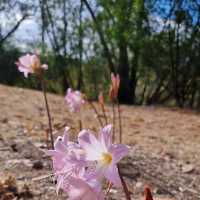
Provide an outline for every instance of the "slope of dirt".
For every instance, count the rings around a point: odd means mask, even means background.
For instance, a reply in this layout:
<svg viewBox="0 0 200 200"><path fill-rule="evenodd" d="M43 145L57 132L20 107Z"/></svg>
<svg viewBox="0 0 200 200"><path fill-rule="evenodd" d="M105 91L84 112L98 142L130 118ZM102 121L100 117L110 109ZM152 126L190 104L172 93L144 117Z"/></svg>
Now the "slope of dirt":
<svg viewBox="0 0 200 200"><path fill-rule="evenodd" d="M123 160L121 164L122 172L126 178L129 184L129 188L133 194L134 199L143 199L142 194L145 185L150 185L153 191L155 199L165 200L182 199L187 200L192 199L200 199L200 118L198 113L186 109L181 110L176 108L148 107L121 106L122 118L123 142L131 146L129 157ZM0 171L0 200L12 198L12 194L10 197L3 198L1 192L1 183L10 176L15 177L18 190L15 195L17 198L26 199L67 199L63 194L56 196L54 180L46 177L51 174L51 163L41 149L45 148L46 131L48 127L46 115L42 93L35 91L9 87L0 85ZM54 137L62 134L64 126L70 126L72 140L77 135L79 125L78 120L80 116L69 113L65 104L63 97L50 94L48 94L54 129ZM82 112L83 127L97 131L100 127L92 109L89 105L86 105ZM122 192L111 189L111 199L124 199ZM107 105L106 109L107 115L111 114L111 107ZM31 194L28 195L27 188ZM96 108L99 105L95 104Z"/></svg>

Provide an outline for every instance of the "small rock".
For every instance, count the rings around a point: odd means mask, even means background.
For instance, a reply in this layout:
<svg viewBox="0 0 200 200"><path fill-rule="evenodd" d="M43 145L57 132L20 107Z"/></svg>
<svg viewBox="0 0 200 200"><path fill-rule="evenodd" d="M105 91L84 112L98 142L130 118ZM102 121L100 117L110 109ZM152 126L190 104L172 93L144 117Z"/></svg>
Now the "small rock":
<svg viewBox="0 0 200 200"><path fill-rule="evenodd" d="M15 140L17 141L12 142L10 145L12 149L14 152L18 152L21 156L28 159L32 159L36 160L40 158L44 155L44 152L40 149L35 146L31 141Z"/></svg>
<svg viewBox="0 0 200 200"><path fill-rule="evenodd" d="M43 169L44 166L42 161L38 160L39 161L34 161L33 164L33 169L39 170Z"/></svg>
<svg viewBox="0 0 200 200"><path fill-rule="evenodd" d="M24 199L34 198L33 197L33 193L31 192L29 187L27 186L29 185L24 185L21 192L20 192L19 196Z"/></svg>
<svg viewBox="0 0 200 200"><path fill-rule="evenodd" d="M8 193L4 193L2 196L2 199L5 200L3 199L7 200L10 200L15 199L14 193L13 195L11 192L6 192Z"/></svg>
<svg viewBox="0 0 200 200"><path fill-rule="evenodd" d="M165 195L169 193L165 190L161 188L157 188L154 190L154 194L155 193L159 195Z"/></svg>
<svg viewBox="0 0 200 200"><path fill-rule="evenodd" d="M195 168L194 169L194 165L190 164L185 164L187 165L183 165L182 168L182 172L185 173L192 173L193 172Z"/></svg>
<svg viewBox="0 0 200 200"><path fill-rule="evenodd" d="M136 185L137 188L141 188L143 186L142 182L137 182Z"/></svg>
<svg viewBox="0 0 200 200"><path fill-rule="evenodd" d="M113 194L117 193L117 190L113 189L110 189L110 193L114 193Z"/></svg>
<svg viewBox="0 0 200 200"><path fill-rule="evenodd" d="M4 118L0 121L3 123L7 123L8 122L8 118L4 117L6 118Z"/></svg>
<svg viewBox="0 0 200 200"><path fill-rule="evenodd" d="M46 144L43 142L35 142L34 144L37 148L44 149L46 148Z"/></svg>
<svg viewBox="0 0 200 200"><path fill-rule="evenodd" d="M10 168L16 165L20 165L20 167L23 163L24 166L31 167L33 166L32 162L28 159L11 159L13 160L8 160L6 163L7 168Z"/></svg>
<svg viewBox="0 0 200 200"><path fill-rule="evenodd" d="M14 152L18 152L17 144L16 143L12 143L10 146L13 151Z"/></svg>

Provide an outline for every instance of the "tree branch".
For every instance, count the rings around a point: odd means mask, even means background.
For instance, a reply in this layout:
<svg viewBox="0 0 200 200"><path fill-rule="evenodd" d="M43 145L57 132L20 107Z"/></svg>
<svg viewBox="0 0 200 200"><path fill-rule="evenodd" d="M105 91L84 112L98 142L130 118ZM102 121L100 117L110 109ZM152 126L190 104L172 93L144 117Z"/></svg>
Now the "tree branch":
<svg viewBox="0 0 200 200"><path fill-rule="evenodd" d="M27 14L23 16L16 24L4 37L0 39L0 47L3 43L4 42L17 30L20 25L28 16Z"/></svg>
<svg viewBox="0 0 200 200"><path fill-rule="evenodd" d="M104 53L108 61L110 71L114 73L116 73L116 70L114 65L112 61L112 57L108 47L105 40L104 36L100 27L97 20L95 15L87 0L83 0L83 1L91 15L92 18L95 24L98 34L104 49Z"/></svg>

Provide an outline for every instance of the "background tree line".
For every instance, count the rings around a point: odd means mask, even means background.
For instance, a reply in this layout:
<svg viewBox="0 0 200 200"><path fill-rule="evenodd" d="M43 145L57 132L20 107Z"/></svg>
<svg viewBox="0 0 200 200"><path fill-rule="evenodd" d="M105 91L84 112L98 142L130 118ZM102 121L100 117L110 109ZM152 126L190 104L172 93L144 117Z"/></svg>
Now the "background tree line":
<svg viewBox="0 0 200 200"><path fill-rule="evenodd" d="M92 98L97 98L99 90L108 90L109 84L110 72L120 73L121 83L119 94L119 99L121 103L132 104L155 104L176 105L182 107L200 108L200 0L75 0L37 0L33 1L11 0L2 0L0 3L0 16L6 16L5 20L0 20L0 82L6 84L30 87L35 88L40 88L33 78L29 81L22 79L13 63L24 50L13 43L15 33L24 21L31 18L37 22L40 32L36 43L29 45L29 49L40 48L43 61L48 61L49 69L47 75L47 79L49 83L49 91L59 93L64 93L69 86L83 91Z"/></svg>

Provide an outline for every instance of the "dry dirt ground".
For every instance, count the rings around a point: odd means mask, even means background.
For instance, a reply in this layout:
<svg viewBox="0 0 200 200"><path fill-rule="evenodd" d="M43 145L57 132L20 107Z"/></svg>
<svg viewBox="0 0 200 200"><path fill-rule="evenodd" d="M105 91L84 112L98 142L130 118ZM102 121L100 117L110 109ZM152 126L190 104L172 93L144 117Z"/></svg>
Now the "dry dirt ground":
<svg viewBox="0 0 200 200"><path fill-rule="evenodd" d="M143 194L143 190L146 185L150 186L155 200L196 200L200 199L200 118L199 113L189 110L174 108L152 107L147 107L121 106L122 118L123 142L131 146L129 156L121 162L121 171L128 183L129 189L132 193L132 197L137 200L144 199ZM55 184L51 176L51 161L44 154L47 125L47 120L42 93L35 91L9 87L0 85L0 200L19 199L37 199L46 200L66 199L66 197L62 192L57 196L55 192ZM50 94L48 94L49 102L53 120L54 136L62 135L63 127L67 125L71 127L71 137L74 139L78 131L78 117L68 112L63 97ZM86 105L82 113L83 127L97 131L100 127L90 106ZM110 193L109 199L125 199L121 190L112 189ZM107 115L111 114L111 107L107 105L106 109Z"/></svg>

